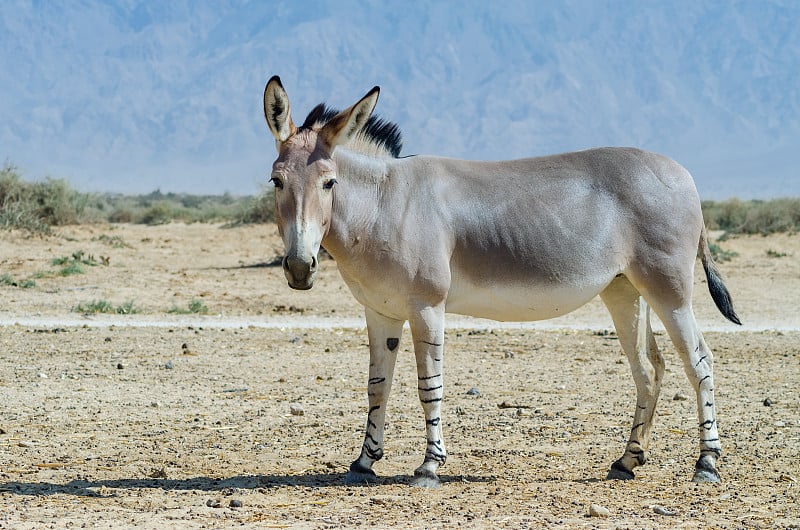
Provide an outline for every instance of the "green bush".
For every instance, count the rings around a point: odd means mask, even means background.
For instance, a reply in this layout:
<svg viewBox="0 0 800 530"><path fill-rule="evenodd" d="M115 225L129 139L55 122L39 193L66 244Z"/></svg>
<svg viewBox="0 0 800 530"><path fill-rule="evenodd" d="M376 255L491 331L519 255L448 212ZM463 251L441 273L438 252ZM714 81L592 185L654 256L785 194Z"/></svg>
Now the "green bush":
<svg viewBox="0 0 800 530"><path fill-rule="evenodd" d="M232 220L231 225L252 224L258 224L275 222L274 199L274 192L272 188L264 188L259 195L252 197L248 197L237 213L236 217Z"/></svg>
<svg viewBox="0 0 800 530"><path fill-rule="evenodd" d="M722 202L704 201L703 205L704 217L709 229L721 230L733 234L769 234L779 232L797 232L800 228L800 198L780 198L766 201L760 200L743 201L738 199L730 199Z"/></svg>

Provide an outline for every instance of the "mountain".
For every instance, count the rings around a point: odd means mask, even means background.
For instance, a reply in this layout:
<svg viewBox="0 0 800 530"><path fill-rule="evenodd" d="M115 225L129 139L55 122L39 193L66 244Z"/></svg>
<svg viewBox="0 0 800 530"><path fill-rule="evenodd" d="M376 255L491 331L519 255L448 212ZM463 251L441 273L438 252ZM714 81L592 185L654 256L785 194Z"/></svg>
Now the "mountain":
<svg viewBox="0 0 800 530"><path fill-rule="evenodd" d="M163 191L253 194L263 182L276 152L263 120L261 96L268 77L279 73L289 94L297 122L320 100L339 107L349 106L376 84L383 88L377 112L400 125L405 137L405 153L428 153L472 159L506 159L607 145L632 145L665 153L684 164L694 175L703 198L800 196L800 3L790 1L692 2L605 2L584 0L483 2L279 1L170 1L7 0L0 5L0 156L19 166L28 178L63 177L82 190L134 192Z"/></svg>

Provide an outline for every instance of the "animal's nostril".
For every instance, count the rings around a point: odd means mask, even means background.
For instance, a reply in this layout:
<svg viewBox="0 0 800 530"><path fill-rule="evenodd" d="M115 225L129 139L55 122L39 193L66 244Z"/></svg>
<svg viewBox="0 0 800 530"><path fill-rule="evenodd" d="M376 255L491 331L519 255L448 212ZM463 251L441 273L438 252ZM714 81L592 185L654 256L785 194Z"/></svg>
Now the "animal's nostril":
<svg viewBox="0 0 800 530"><path fill-rule="evenodd" d="M317 266L317 260L316 256L312 256L311 269L312 271L316 270Z"/></svg>
<svg viewBox="0 0 800 530"><path fill-rule="evenodd" d="M289 269L288 257L284 256L282 262L282 266L285 271L288 271Z"/></svg>

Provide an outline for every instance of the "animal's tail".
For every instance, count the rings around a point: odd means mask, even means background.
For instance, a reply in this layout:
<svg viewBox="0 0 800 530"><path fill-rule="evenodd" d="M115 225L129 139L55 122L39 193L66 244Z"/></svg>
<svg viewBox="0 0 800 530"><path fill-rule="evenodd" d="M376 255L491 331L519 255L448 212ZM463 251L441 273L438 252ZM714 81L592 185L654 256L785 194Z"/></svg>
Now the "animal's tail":
<svg viewBox="0 0 800 530"><path fill-rule="evenodd" d="M713 259L707 240L707 231L704 225L700 236L698 252L704 268L710 293L714 302L719 310L727 319L736 324L741 325L741 322L734 309L731 296L725 285Z"/></svg>

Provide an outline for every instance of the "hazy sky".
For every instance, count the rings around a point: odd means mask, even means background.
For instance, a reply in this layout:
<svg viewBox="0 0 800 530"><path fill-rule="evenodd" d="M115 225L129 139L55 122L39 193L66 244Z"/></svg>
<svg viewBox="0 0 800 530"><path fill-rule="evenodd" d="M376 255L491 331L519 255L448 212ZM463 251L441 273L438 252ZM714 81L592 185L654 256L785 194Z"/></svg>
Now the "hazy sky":
<svg viewBox="0 0 800 530"><path fill-rule="evenodd" d="M81 190L137 192L161 191L249 194L257 192L275 155L261 112L263 85L272 74L282 75L298 122L320 100L344 108L377 83L383 87L377 112L401 126L407 153L427 153L464 158L499 159L534 156L601 145L632 145L665 153L690 168L704 198L800 196L800 1L591 1L587 0L486 2L382 1L188 1L3 0L0 9L0 158L18 166L26 178L64 177Z"/></svg>

